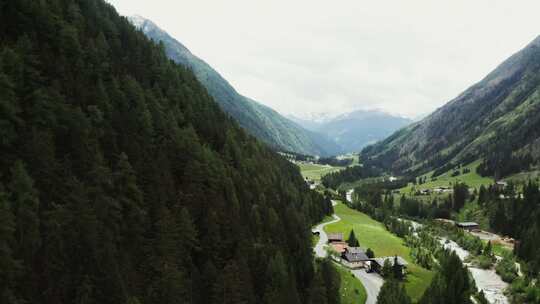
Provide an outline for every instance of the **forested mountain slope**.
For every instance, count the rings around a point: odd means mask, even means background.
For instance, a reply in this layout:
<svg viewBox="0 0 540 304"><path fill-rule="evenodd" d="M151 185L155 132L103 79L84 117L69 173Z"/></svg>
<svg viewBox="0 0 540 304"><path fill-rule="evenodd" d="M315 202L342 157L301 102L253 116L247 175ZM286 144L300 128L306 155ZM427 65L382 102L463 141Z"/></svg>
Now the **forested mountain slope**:
<svg viewBox="0 0 540 304"><path fill-rule="evenodd" d="M189 70L170 61L163 51L102 0L61 0L21 1L1 2L0 12L0 303L307 303L320 294L310 293L311 286L322 280L313 265L310 226L331 212L330 201L309 190L295 167L246 133L224 114ZM325 292L325 287L317 285L317 291Z"/></svg>
<svg viewBox="0 0 540 304"><path fill-rule="evenodd" d="M223 110L236 119L238 123L252 134L275 148L298 153L314 155L322 155L326 156L339 154L341 150L337 144L322 135L305 129L281 115L272 109L239 94L221 75L205 62L191 53L186 47L152 22L139 16L129 18L134 25L152 39L163 43L168 56L176 62L190 68L199 80L219 104Z"/></svg>
<svg viewBox="0 0 540 304"><path fill-rule="evenodd" d="M426 171L445 165L450 166L480 158L486 159L483 166L488 174L499 176L521 170L526 170L530 165L538 162L540 155L540 38L537 38L522 50L509 58L481 81L471 87L454 99L421 121L398 131L385 140L363 150L364 159L397 172L412 171Z"/></svg>

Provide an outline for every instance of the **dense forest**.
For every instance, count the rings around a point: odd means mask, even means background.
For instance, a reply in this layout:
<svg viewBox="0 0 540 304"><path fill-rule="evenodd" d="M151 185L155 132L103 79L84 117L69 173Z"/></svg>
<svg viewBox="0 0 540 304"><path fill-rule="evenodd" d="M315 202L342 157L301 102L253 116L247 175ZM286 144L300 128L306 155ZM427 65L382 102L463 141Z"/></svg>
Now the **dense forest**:
<svg viewBox="0 0 540 304"><path fill-rule="evenodd" d="M357 181L361 179L378 176L381 174L380 170L374 167L370 166L351 166L339 171L328 174L322 177L322 182L325 187L336 189L342 184L344 183Z"/></svg>
<svg viewBox="0 0 540 304"><path fill-rule="evenodd" d="M331 304L332 290L313 289L333 275L324 264L314 267L309 226L332 212L330 201L308 190L296 167L248 135L223 113L190 71L168 60L161 45L155 45L103 0L13 0L0 3L0 303L326 303L325 299L310 300L316 294L327 294Z"/></svg>

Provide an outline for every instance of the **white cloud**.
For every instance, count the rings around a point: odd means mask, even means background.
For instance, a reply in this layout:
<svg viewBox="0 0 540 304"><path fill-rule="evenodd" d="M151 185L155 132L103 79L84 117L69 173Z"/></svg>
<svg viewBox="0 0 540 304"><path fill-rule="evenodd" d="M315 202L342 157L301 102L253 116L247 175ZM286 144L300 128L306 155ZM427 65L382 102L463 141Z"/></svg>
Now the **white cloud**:
<svg viewBox="0 0 540 304"><path fill-rule="evenodd" d="M414 116L434 110L483 77L505 59L540 34L540 20L537 16L540 6L539 1L473 0L433 1L429 0L394 1L390 0L374 1L352 0L331 1L307 0L226 0L169 1L165 0L108 0L124 15L138 14L151 19L219 71L238 91L283 113L301 115L307 112L327 112L338 113L360 108L378 108L408 116Z"/></svg>

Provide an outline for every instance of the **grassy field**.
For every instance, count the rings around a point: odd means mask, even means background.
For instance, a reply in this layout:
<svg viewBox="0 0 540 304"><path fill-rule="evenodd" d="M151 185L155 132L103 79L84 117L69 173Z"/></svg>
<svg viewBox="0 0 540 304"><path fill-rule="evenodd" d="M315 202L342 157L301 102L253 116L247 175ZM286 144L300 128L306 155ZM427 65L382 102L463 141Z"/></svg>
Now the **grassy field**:
<svg viewBox="0 0 540 304"><path fill-rule="evenodd" d="M341 217L341 221L324 227L327 232L343 232L347 237L351 229L354 229L361 246L365 248L371 248L374 252L376 256L389 256L398 255L402 257L410 263L408 267L409 272L405 284L407 292L415 302L419 300L423 293L430 283L434 273L412 263L409 248L405 246L403 240L387 231L383 225L364 214L355 210L349 208L345 205L341 203L334 207L336 214Z"/></svg>
<svg viewBox="0 0 540 304"><path fill-rule="evenodd" d="M367 298L367 294L365 289L358 279L354 277L350 271L341 266L337 265L335 266L340 274L341 280L341 286L340 290L341 298L341 304L364 304Z"/></svg>
<svg viewBox="0 0 540 304"><path fill-rule="evenodd" d="M409 193L413 192L413 188L416 190L428 189L432 189L437 187L446 186L451 186L451 184L458 182L462 182L466 183L469 187L474 188L478 188L482 185L488 185L493 183L495 181L489 177L483 177L476 173L476 169L482 160L478 160L465 166L461 170L468 168L471 172L455 176L456 177L451 176L454 170L450 170L442 175L436 177L436 180L433 180L432 177L433 171L427 173L421 176L422 178L426 177L427 182L423 184L419 185L414 185L411 183L406 187L399 189L401 193L409 194Z"/></svg>
<svg viewBox="0 0 540 304"><path fill-rule="evenodd" d="M322 176L326 175L326 174L338 171L342 169L342 167L335 167L316 164L312 164L298 163L297 165L299 166L302 176L311 180L319 181L320 180Z"/></svg>

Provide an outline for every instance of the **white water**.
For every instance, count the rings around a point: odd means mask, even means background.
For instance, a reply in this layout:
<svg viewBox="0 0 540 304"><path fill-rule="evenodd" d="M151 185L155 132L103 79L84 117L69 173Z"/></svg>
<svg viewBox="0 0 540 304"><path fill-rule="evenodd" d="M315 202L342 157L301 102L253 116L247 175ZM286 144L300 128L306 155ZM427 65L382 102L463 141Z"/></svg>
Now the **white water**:
<svg viewBox="0 0 540 304"><path fill-rule="evenodd" d="M489 303L496 304L508 304L509 302L508 298L504 294L504 290L507 288L508 284L501 279L494 269L480 269L475 267L468 263L464 263L467 267L476 283L477 288L483 291L485 296ZM453 241L441 237L440 241L444 248L454 251L463 262L470 254L469 252L461 247ZM417 222L410 220L406 220L412 224L414 231L423 226L423 225Z"/></svg>
<svg viewBox="0 0 540 304"><path fill-rule="evenodd" d="M473 277L479 290L483 291L488 302L494 304L507 304L510 302L503 292L507 288L508 284L501 279L499 275L497 275L494 269L479 269L467 263L465 263ZM444 247L453 251L457 254L462 261L469 256L469 252L461 247L453 241L442 238L440 241Z"/></svg>

